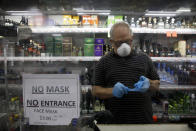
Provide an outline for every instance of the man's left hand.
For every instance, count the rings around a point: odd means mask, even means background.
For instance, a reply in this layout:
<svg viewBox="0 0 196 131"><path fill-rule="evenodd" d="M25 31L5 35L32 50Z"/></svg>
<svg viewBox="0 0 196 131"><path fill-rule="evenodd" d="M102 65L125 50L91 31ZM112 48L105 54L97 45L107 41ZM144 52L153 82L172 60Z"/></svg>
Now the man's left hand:
<svg viewBox="0 0 196 131"><path fill-rule="evenodd" d="M134 85L135 88L131 89L128 90L130 91L134 91L141 92L145 92L149 89L150 85L149 79L143 76L141 76L139 81L136 83Z"/></svg>

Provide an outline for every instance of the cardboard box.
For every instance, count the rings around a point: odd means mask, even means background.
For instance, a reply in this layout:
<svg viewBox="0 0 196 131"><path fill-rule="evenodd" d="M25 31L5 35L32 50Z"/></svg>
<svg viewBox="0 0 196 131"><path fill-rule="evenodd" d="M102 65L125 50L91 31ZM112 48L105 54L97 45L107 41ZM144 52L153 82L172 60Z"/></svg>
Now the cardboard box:
<svg viewBox="0 0 196 131"><path fill-rule="evenodd" d="M63 43L72 43L72 37L64 37L63 39Z"/></svg>
<svg viewBox="0 0 196 131"><path fill-rule="evenodd" d="M84 44L94 44L94 38L84 38Z"/></svg>
<svg viewBox="0 0 196 131"><path fill-rule="evenodd" d="M62 46L62 52L63 56L71 56L72 54L72 43L63 43Z"/></svg>
<svg viewBox="0 0 196 131"><path fill-rule="evenodd" d="M62 44L63 40L63 37L61 36L55 36L54 39L55 42L61 42Z"/></svg>
<svg viewBox="0 0 196 131"><path fill-rule="evenodd" d="M72 19L72 24L74 25L78 25L79 23L79 16L73 16Z"/></svg>
<svg viewBox="0 0 196 131"><path fill-rule="evenodd" d="M115 23L123 21L123 16L114 16L114 20L115 18L114 23Z"/></svg>
<svg viewBox="0 0 196 131"><path fill-rule="evenodd" d="M44 40L46 44L48 42L53 42L53 37L48 36L47 38L46 36Z"/></svg>
<svg viewBox="0 0 196 131"><path fill-rule="evenodd" d="M96 38L95 40L95 44L104 44L104 39L102 38Z"/></svg>
<svg viewBox="0 0 196 131"><path fill-rule="evenodd" d="M97 56L102 56L103 54L103 44L97 44L95 45L94 46L94 55Z"/></svg>
<svg viewBox="0 0 196 131"><path fill-rule="evenodd" d="M46 53L50 53L48 54L52 55L54 54L54 42L47 42L45 43L46 49Z"/></svg>
<svg viewBox="0 0 196 131"><path fill-rule="evenodd" d="M53 47L55 47L55 51L53 52L55 52L55 56L62 56L62 43L60 42L55 42L55 46Z"/></svg>
<svg viewBox="0 0 196 131"><path fill-rule="evenodd" d="M113 15L109 15L108 18L107 22L108 28L111 28L112 26L115 22L114 16Z"/></svg>
<svg viewBox="0 0 196 131"><path fill-rule="evenodd" d="M91 16L89 15L84 15L86 16L82 16L82 25L85 26L90 26L92 22L91 21Z"/></svg>
<svg viewBox="0 0 196 131"><path fill-rule="evenodd" d="M182 41L178 41L178 50L183 58L184 57L186 56L186 41L184 40L180 40Z"/></svg>
<svg viewBox="0 0 196 131"><path fill-rule="evenodd" d="M94 56L94 44L85 44L84 47L84 56Z"/></svg>
<svg viewBox="0 0 196 131"><path fill-rule="evenodd" d="M96 15L92 15L91 18L91 26L96 27L98 27L98 16Z"/></svg>
<svg viewBox="0 0 196 131"><path fill-rule="evenodd" d="M63 15L63 24L66 25L71 25L72 21L72 15Z"/></svg>

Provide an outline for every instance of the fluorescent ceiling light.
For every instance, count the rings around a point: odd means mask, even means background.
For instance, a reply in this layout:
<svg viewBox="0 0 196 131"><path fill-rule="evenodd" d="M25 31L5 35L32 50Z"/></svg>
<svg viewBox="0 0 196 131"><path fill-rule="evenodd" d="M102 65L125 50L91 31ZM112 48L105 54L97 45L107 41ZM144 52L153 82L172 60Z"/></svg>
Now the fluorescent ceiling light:
<svg viewBox="0 0 196 131"><path fill-rule="evenodd" d="M147 11L145 14L145 16L166 16L164 17L171 16L175 16L179 13L178 12L174 12L164 11Z"/></svg>
<svg viewBox="0 0 196 131"><path fill-rule="evenodd" d="M76 13L79 15L110 15L110 13Z"/></svg>
<svg viewBox="0 0 196 131"><path fill-rule="evenodd" d="M42 15L42 13L38 11L7 11L5 12L13 16L31 16L38 15Z"/></svg>
<svg viewBox="0 0 196 131"><path fill-rule="evenodd" d="M190 8L186 8L182 7L177 10L175 11L178 12L191 12L191 9Z"/></svg>
<svg viewBox="0 0 196 131"><path fill-rule="evenodd" d="M91 15L93 14L98 15L109 15L111 12L111 10L85 10L81 8L77 9L75 9L78 15L92 14Z"/></svg>

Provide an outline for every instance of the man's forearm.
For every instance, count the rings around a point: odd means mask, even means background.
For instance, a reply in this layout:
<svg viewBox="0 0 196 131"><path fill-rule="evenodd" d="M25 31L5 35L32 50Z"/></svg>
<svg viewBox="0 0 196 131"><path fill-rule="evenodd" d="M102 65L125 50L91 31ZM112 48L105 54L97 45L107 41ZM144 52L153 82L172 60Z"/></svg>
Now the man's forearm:
<svg viewBox="0 0 196 131"><path fill-rule="evenodd" d="M160 81L158 80L149 80L150 84L149 90L150 89L152 91L159 91L159 89Z"/></svg>
<svg viewBox="0 0 196 131"><path fill-rule="evenodd" d="M105 99L113 97L113 96L112 92L113 88L104 88L100 86L94 86L92 90L92 94L97 97L103 99Z"/></svg>

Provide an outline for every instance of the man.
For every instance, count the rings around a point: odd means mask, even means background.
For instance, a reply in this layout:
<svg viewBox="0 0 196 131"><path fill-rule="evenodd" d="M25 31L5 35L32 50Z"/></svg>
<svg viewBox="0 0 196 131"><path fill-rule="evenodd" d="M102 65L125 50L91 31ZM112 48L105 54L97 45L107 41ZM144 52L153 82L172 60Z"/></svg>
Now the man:
<svg viewBox="0 0 196 131"><path fill-rule="evenodd" d="M152 111L151 96L151 92L159 90L159 78L155 68L154 67L150 58L146 54L142 53L137 53L131 49L132 45L132 31L127 23L121 22L113 25L110 31L110 42L113 48L113 51L102 57L99 61L96 66L95 73L95 86L93 86L93 92L92 90L93 95L101 99L104 99L106 109L111 111L114 117L113 122L117 124L136 123L152 123Z"/></svg>

